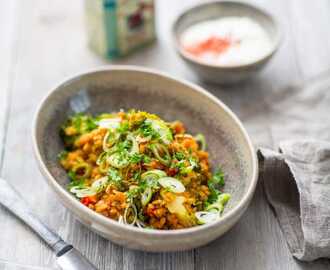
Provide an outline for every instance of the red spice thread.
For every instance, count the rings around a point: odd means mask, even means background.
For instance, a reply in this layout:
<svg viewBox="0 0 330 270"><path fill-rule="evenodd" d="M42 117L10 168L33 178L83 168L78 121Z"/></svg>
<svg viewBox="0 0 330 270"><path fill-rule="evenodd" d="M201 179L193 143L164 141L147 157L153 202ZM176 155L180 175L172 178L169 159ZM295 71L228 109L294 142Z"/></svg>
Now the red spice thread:
<svg viewBox="0 0 330 270"><path fill-rule="evenodd" d="M229 38L225 38L217 37L212 36L207 39L196 44L184 47L185 50L189 53L195 56L200 56L201 54L209 52L217 54L221 54L228 50L229 48L233 43Z"/></svg>

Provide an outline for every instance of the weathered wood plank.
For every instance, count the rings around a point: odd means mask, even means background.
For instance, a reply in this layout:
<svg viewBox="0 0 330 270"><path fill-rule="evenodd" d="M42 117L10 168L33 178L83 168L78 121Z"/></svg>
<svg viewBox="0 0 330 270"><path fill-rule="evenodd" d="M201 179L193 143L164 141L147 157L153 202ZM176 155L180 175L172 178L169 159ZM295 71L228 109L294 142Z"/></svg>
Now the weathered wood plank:
<svg viewBox="0 0 330 270"><path fill-rule="evenodd" d="M294 38L294 45L296 49L297 59L301 72L304 78L314 76L325 70L329 70L330 41L329 18L330 2L326 0L316 1L311 5L302 4L300 0L295 0L287 3L290 10L290 15L292 26L292 31Z"/></svg>
<svg viewBox="0 0 330 270"><path fill-rule="evenodd" d="M71 1L29 0L20 2L20 12L8 12L11 1L0 8L0 33L6 42L0 42L0 56L2 63L0 69L0 141L6 131L7 137L4 154L2 175L14 185L42 218L102 269L237 269L252 270L263 269L269 270L282 269L329 269L329 261L324 260L311 264L297 263L290 255L283 236L275 219L265 200L260 184L251 206L240 222L228 233L208 246L193 251L173 253L155 254L140 252L121 248L91 232L74 219L58 201L39 173L32 152L30 141L31 123L36 106L41 98L54 83L70 74L106 63L89 51L86 47L82 13L82 0ZM271 146L278 142L273 136L271 126L264 124L268 120L267 109L273 96L290 84L326 69L328 65L330 37L327 25L329 13L329 2L325 0L302 5L298 0L288 2L283 0L279 1L255 0L260 4L278 16L285 31L285 39L278 54L269 66L259 77L241 85L228 88L203 85L231 107L241 118L252 137L256 145ZM130 57L113 63L142 65L157 68L198 83L194 76L178 58L172 47L170 37L170 24L181 9L198 1L185 0L174 6L170 1L157 1L157 26L159 37L156 45ZM7 212L0 208L0 221L1 241L11 245L0 245L0 258L24 264L48 267L54 266L54 259L47 247L19 222L11 217ZM15 37L14 30L16 24L22 27ZM3 53L3 48L13 50L12 54ZM11 89L9 97L2 89ZM314 42L321 36L323 42ZM2 111L11 111L3 115Z"/></svg>
<svg viewBox="0 0 330 270"><path fill-rule="evenodd" d="M8 124L9 102L10 99L9 90L11 88L11 84L14 79L14 73L13 71L16 64L17 60L16 54L14 48L16 48L18 41L16 40L17 34L17 5L16 1L9 2L3 3L2 7L0 10L0 31L1 35L0 50L0 57L1 61L0 70L0 171L3 164L3 160L6 128Z"/></svg>

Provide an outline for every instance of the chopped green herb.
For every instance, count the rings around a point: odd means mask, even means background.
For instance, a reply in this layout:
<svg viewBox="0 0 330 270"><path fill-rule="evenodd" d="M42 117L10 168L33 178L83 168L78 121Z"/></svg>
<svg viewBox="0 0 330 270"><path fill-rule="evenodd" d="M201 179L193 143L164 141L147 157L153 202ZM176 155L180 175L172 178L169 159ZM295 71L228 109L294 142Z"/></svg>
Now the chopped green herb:
<svg viewBox="0 0 330 270"><path fill-rule="evenodd" d="M174 156L178 161L185 159L185 155L181 152L176 152L175 151Z"/></svg>
<svg viewBox="0 0 330 270"><path fill-rule="evenodd" d="M220 186L221 187L223 187L225 183L224 176L224 175L221 169L219 169L221 168L217 169L213 175L212 179L210 180L214 183Z"/></svg>
<svg viewBox="0 0 330 270"><path fill-rule="evenodd" d="M71 181L76 181L77 179L76 173L74 171L70 171L67 173L69 178L70 178Z"/></svg>
<svg viewBox="0 0 330 270"><path fill-rule="evenodd" d="M68 151L65 150L61 151L58 155L58 159L61 160L65 159L67 157L68 153Z"/></svg>
<svg viewBox="0 0 330 270"><path fill-rule="evenodd" d="M116 187L120 187L122 183L122 178L120 174L117 169L110 168L107 173L109 178L110 183L114 184Z"/></svg>
<svg viewBox="0 0 330 270"><path fill-rule="evenodd" d="M80 134L83 134L97 128L97 125L92 117L87 115L84 115L80 113L71 117L69 120L70 123L70 119L72 124Z"/></svg>
<svg viewBox="0 0 330 270"><path fill-rule="evenodd" d="M130 158L130 162L134 164L138 163L142 161L144 156L143 155L138 153L134 153Z"/></svg>
<svg viewBox="0 0 330 270"><path fill-rule="evenodd" d="M190 164L192 168L192 170L196 170L199 169L200 165L199 167L198 160L196 158L192 157L190 157L189 160Z"/></svg>
<svg viewBox="0 0 330 270"><path fill-rule="evenodd" d="M155 139L159 138L159 134L154 130L151 123L150 122L144 121L140 126L138 130L139 133L144 137L152 137L150 138Z"/></svg>
<svg viewBox="0 0 330 270"><path fill-rule="evenodd" d="M119 133L124 134L122 133L126 133L129 129L129 125L127 121L125 121L121 123L119 127L118 127L116 131Z"/></svg>
<svg viewBox="0 0 330 270"><path fill-rule="evenodd" d="M208 185L210 192L210 194L208 198L208 202L210 203L214 203L218 198L218 197L221 193L219 189L220 188L224 186L224 175L221 169L217 169L210 180L208 181Z"/></svg>
<svg viewBox="0 0 330 270"><path fill-rule="evenodd" d="M75 172L71 171L68 172L68 177L70 178L70 182L67 187L69 189L71 189L73 187L79 187L83 188L85 185L85 180L83 179L78 179L76 176Z"/></svg>
<svg viewBox="0 0 330 270"><path fill-rule="evenodd" d="M151 158L146 155L143 155L143 163L150 163L151 162Z"/></svg>
<svg viewBox="0 0 330 270"><path fill-rule="evenodd" d="M133 179L135 180L139 180L140 176L141 176L141 172L139 170L137 173L136 171L133 175Z"/></svg>

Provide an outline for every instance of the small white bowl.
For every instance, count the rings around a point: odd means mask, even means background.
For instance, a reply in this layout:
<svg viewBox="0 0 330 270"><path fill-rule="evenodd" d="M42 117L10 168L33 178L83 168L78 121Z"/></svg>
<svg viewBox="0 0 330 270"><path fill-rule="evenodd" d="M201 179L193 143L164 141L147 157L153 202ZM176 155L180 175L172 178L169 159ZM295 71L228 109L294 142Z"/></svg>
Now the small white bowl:
<svg viewBox="0 0 330 270"><path fill-rule="evenodd" d="M281 35L278 24L273 16L261 9L250 4L234 1L213 1L211 2L203 3L190 8L179 15L174 24L172 30L174 38L174 42L176 50L180 56L202 80L215 83L224 84L239 82L248 78L254 75L267 64L278 48L281 40ZM180 43L180 38L183 32L189 27L199 22L214 19L222 18L225 17L247 17L251 18L261 25L267 31L272 43L272 49L268 54L252 63L232 66L222 66L204 62L192 56L183 49Z"/></svg>

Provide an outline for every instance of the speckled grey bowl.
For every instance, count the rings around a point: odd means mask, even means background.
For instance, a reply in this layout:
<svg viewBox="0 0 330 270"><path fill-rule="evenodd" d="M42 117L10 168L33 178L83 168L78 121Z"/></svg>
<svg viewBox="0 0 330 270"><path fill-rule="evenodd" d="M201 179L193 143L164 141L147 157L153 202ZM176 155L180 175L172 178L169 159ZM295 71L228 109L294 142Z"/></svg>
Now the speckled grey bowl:
<svg viewBox="0 0 330 270"><path fill-rule="evenodd" d="M212 1L208 2L204 2L186 10L179 15L174 24L172 29L174 40L174 45L179 55L190 68L203 80L209 82L223 84L237 83L247 79L254 75L266 65L277 50L280 44L281 36L279 26L274 17L265 11L257 7L250 4L236 1ZM248 17L253 19L261 25L265 29L269 36L273 46L270 52L262 58L249 64L230 66L223 66L208 64L192 57L189 53L185 52L180 44L180 36L187 28L197 23L202 21L231 16L242 17Z"/></svg>
<svg viewBox="0 0 330 270"><path fill-rule="evenodd" d="M250 140L240 121L223 103L201 88L192 84L158 72L138 67L122 66L114 66L77 75L63 82L50 92L42 102L37 112L34 124L33 139L35 153L41 169L50 186L58 196L60 201L84 224L106 238L121 245L131 248L155 252L162 251L186 250L203 245L222 235L234 225L245 211L253 195L257 181L257 162L256 155ZM85 111L91 113L111 112L130 108L134 108L158 114L168 121L179 119L185 123L191 133L203 132L206 136L213 166L221 164L225 173L226 183L225 190L232 194L232 199L222 217L219 221L212 224L186 229L167 231L144 229L123 225L96 213L83 205L70 194L66 189L69 180L65 172L58 163L57 155L63 148L59 135L59 129L64 120L70 115L78 111Z"/></svg>

